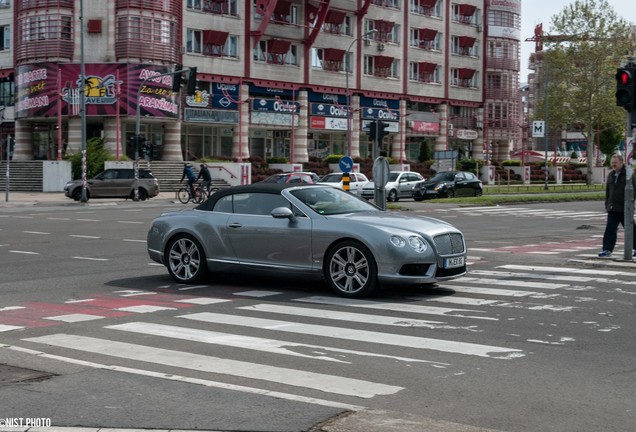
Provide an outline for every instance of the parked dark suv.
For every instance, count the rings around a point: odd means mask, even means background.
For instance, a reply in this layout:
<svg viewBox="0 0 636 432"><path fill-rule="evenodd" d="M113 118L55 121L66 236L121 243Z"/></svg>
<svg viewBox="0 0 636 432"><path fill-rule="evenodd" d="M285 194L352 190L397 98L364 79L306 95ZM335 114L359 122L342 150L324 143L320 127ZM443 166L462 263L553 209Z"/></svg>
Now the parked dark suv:
<svg viewBox="0 0 636 432"><path fill-rule="evenodd" d="M107 169L91 179L87 180L87 189L86 187L87 198L133 198L135 182L134 175L134 169L130 168L117 168L113 169ZM159 185L158 181L149 170L143 169L139 169L139 196L140 200L144 200L148 198L157 196L159 193ZM72 198L76 201L80 201L82 194L82 180L74 180L67 183L64 189L66 197Z"/></svg>

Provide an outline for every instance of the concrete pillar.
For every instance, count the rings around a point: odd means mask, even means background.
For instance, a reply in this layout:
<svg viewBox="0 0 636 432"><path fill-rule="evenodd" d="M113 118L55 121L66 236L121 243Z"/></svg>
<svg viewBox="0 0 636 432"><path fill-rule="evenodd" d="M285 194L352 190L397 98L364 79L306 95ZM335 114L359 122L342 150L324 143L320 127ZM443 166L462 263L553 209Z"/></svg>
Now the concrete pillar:
<svg viewBox="0 0 636 432"><path fill-rule="evenodd" d="M168 161L183 161L183 152L181 142L181 123L176 121L167 121L164 125L164 146L161 160Z"/></svg>
<svg viewBox="0 0 636 432"><path fill-rule="evenodd" d="M117 122L115 118L104 118L103 135L104 148L108 151L109 154L113 156L118 156L117 147L119 144L119 154L120 158L124 155L123 150L123 140L125 140L125 137L123 133L123 129L120 123L120 132L119 136L120 142L117 142Z"/></svg>
<svg viewBox="0 0 636 432"><path fill-rule="evenodd" d="M239 162L250 157L249 148L249 129L250 125L249 110L249 104L247 103L249 99L249 85L241 85L239 92L239 123L233 130L233 142L232 157L238 160Z"/></svg>
<svg viewBox="0 0 636 432"><path fill-rule="evenodd" d="M391 157L401 163L406 159L406 154L405 150L406 146L407 116L407 100L400 100L400 108L399 131L393 142L393 145L391 149Z"/></svg>
<svg viewBox="0 0 636 432"><path fill-rule="evenodd" d="M477 160L483 160L484 140L484 124L483 120L481 122L481 127L478 127L478 135L477 139L473 141L472 152L472 159ZM484 111L482 107L477 110L477 118L482 120L484 117Z"/></svg>
<svg viewBox="0 0 636 432"><path fill-rule="evenodd" d="M82 125L81 118L77 117L68 117L68 148L67 153L77 154L81 153L82 147L81 139L82 133Z"/></svg>
<svg viewBox="0 0 636 432"><path fill-rule="evenodd" d="M448 126L449 122L448 115L448 106L445 104L440 104L437 108L437 113L439 117L440 123L440 135L436 138L434 151L444 151L448 150Z"/></svg>
<svg viewBox="0 0 636 432"><path fill-rule="evenodd" d="M292 163L299 163L308 162L308 152L307 148L308 142L307 136L308 136L309 113L308 92L304 90L299 92L296 102L300 104L299 117L299 124L294 129L294 155Z"/></svg>
<svg viewBox="0 0 636 432"><path fill-rule="evenodd" d="M353 158L360 157L360 126L361 122L360 117L360 100L359 96L355 95L351 97L351 105L349 108L353 111L351 117L352 121L351 128L351 152L350 156ZM345 145L349 145L346 142Z"/></svg>
<svg viewBox="0 0 636 432"><path fill-rule="evenodd" d="M22 120L17 120L15 123L15 140L14 145L13 160L30 160L34 159L32 143L31 125L28 121Z"/></svg>

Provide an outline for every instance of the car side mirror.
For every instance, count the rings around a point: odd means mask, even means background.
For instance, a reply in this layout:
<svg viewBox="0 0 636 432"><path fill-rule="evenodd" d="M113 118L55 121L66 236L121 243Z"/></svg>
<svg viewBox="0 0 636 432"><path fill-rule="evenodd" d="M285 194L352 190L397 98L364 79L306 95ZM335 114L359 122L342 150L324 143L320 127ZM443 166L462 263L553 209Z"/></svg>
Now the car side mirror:
<svg viewBox="0 0 636 432"><path fill-rule="evenodd" d="M287 207L279 207L274 209L273 209L271 213L271 216L276 219L282 219L287 218L291 222L295 221L295 215L294 217L292 210Z"/></svg>

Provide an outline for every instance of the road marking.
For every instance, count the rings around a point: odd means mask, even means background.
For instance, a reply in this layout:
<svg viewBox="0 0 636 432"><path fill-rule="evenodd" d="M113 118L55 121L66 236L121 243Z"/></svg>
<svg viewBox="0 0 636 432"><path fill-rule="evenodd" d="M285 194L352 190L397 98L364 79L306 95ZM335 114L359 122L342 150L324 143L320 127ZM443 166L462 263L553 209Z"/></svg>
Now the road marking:
<svg viewBox="0 0 636 432"><path fill-rule="evenodd" d="M47 220L53 220L66 221L70 220L70 218L54 217L48 217Z"/></svg>
<svg viewBox="0 0 636 432"><path fill-rule="evenodd" d="M452 326L440 321L434 321L375 315L362 314L349 312L343 312L328 310L303 308L299 307L285 306L266 304L258 304L249 306L239 307L236 309L271 313L310 317L371 324L406 327L421 327L433 329L456 329L474 330L470 327L466 327Z"/></svg>
<svg viewBox="0 0 636 432"><path fill-rule="evenodd" d="M77 219L77 221L88 222L101 222L101 220L93 219Z"/></svg>
<svg viewBox="0 0 636 432"><path fill-rule="evenodd" d="M75 256L71 258L83 260L100 261L108 261L110 260L105 258L101 258L85 257Z"/></svg>
<svg viewBox="0 0 636 432"><path fill-rule="evenodd" d="M539 296L545 296L545 294L534 291L512 290L489 288L455 285L448 283L438 284L437 287L452 290L456 292L476 294L491 295L506 297L522 297L538 295Z"/></svg>
<svg viewBox="0 0 636 432"><path fill-rule="evenodd" d="M23 231L23 233L29 234L46 235L50 235L50 233L48 232L30 231Z"/></svg>
<svg viewBox="0 0 636 432"><path fill-rule="evenodd" d="M6 325L0 324L0 333L3 332L5 332L23 329L25 328L21 326L16 326Z"/></svg>
<svg viewBox="0 0 636 432"><path fill-rule="evenodd" d="M246 291L233 293L234 295L252 297L263 297L277 295L283 294L280 292L271 291L257 290L253 290L249 291Z"/></svg>
<svg viewBox="0 0 636 432"><path fill-rule="evenodd" d="M557 281L580 282L590 282L596 278L584 276L564 275L553 275L545 273L538 273L495 271L497 270L472 270L470 275L489 276L496 276L518 278L540 279ZM460 278L456 280L462 280Z"/></svg>
<svg viewBox="0 0 636 432"><path fill-rule="evenodd" d="M359 351L343 349L285 341L232 334L166 325L141 322L134 322L104 327L111 329L150 335L233 347L277 354L294 356L349 364L353 362L342 360L342 354L336 358L328 356L326 352L344 353L370 357L381 357L408 362L431 363L438 367L444 368L450 364L439 362ZM299 348L303 350L293 350Z"/></svg>
<svg viewBox="0 0 636 432"><path fill-rule="evenodd" d="M11 250L8 251L8 252L20 254L41 255L40 254L40 253L29 251Z"/></svg>
<svg viewBox="0 0 636 432"><path fill-rule="evenodd" d="M349 410L357 411L367 409L363 406L355 405L302 396L256 388L230 384L176 375L111 365L107 365L91 362L50 354L40 351L14 346L9 346L5 345L0 347L14 351L20 352L40 357L93 368L120 372L192 384L246 393L272 397L281 399Z"/></svg>
<svg viewBox="0 0 636 432"><path fill-rule="evenodd" d="M506 359L525 356L522 350L509 348L437 339L417 337L336 327L305 324L287 321L265 319L205 312L179 316L187 319L199 321L286 332L297 334L310 335L378 344L439 351L493 358Z"/></svg>
<svg viewBox="0 0 636 432"><path fill-rule="evenodd" d="M83 235L71 234L70 237L80 238L93 239L99 239L102 237L97 236Z"/></svg>
<svg viewBox="0 0 636 432"><path fill-rule="evenodd" d="M146 240L132 239L123 239L123 241L128 242L135 242L144 243L148 242Z"/></svg>
<svg viewBox="0 0 636 432"><path fill-rule="evenodd" d="M565 284L523 281L508 279L501 279L481 278L464 277L457 280L459 281L480 284L497 285L501 285L509 287L512 286L516 286L529 288L548 289L560 289L569 287L571 285Z"/></svg>
<svg viewBox="0 0 636 432"><path fill-rule="evenodd" d="M166 307L162 306L144 305L139 305L135 306L131 306L119 308L113 310L128 312L139 313L152 313L157 311L170 310L176 310L176 308Z"/></svg>
<svg viewBox="0 0 636 432"><path fill-rule="evenodd" d="M101 319L105 318L102 316L86 314L68 314L66 315L55 316L47 317L43 317L43 319L57 321L68 322L66 323L80 322Z"/></svg>
<svg viewBox="0 0 636 432"><path fill-rule="evenodd" d="M147 222L139 221L117 221L117 223L126 224L143 224Z"/></svg>
<svg viewBox="0 0 636 432"><path fill-rule="evenodd" d="M370 398L380 395L388 395L398 393L403 387L394 386L362 380L337 376L234 360L158 348L96 338L64 334L53 334L45 336L25 339L25 341L43 344L120 358L194 370L217 374L223 374L279 383L302 388L309 388L325 392L364 398Z"/></svg>
<svg viewBox="0 0 636 432"><path fill-rule="evenodd" d="M493 317L464 315L458 312L466 312L485 313L484 311L428 306L415 305L404 303L390 303L334 297L313 296L295 299L293 301L331 305L362 308L367 309L375 309L414 313L425 315L438 315L465 318L497 321L498 319Z"/></svg>

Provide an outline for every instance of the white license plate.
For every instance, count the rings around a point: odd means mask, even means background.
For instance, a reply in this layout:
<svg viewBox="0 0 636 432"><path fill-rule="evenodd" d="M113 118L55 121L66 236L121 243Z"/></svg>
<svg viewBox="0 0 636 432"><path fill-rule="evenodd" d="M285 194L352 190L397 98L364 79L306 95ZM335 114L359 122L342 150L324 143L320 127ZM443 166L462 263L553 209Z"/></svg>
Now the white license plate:
<svg viewBox="0 0 636 432"><path fill-rule="evenodd" d="M460 257L445 258L444 261L444 268L448 269L449 268L454 268L463 266L465 261L464 258L466 257L462 256L458 256Z"/></svg>

